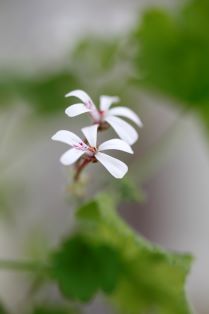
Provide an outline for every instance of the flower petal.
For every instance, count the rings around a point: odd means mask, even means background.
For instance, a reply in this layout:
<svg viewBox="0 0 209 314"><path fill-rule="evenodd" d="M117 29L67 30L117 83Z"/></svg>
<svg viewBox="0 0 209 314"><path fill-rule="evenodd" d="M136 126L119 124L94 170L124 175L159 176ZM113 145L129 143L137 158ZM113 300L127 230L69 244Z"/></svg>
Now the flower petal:
<svg viewBox="0 0 209 314"><path fill-rule="evenodd" d="M63 130L61 130L56 133L56 134L52 136L52 140L53 140L65 143L71 146L75 146L73 145L83 142L77 135L69 131Z"/></svg>
<svg viewBox="0 0 209 314"><path fill-rule="evenodd" d="M126 142L131 145L135 143L137 141L138 137L138 135L135 129L129 124L125 121L120 118L113 116L107 116L105 119L112 127L121 139L122 139Z"/></svg>
<svg viewBox="0 0 209 314"><path fill-rule="evenodd" d="M100 109L101 111L105 111L109 109L110 106L114 103L120 102L118 101L120 100L119 97L115 96L106 96L102 95L104 96L100 96Z"/></svg>
<svg viewBox="0 0 209 314"><path fill-rule="evenodd" d="M95 156L98 161L111 173L111 175L118 179L122 178L127 172L128 171L128 167L126 164L119 160L103 153L99 152L97 152Z"/></svg>
<svg viewBox="0 0 209 314"><path fill-rule="evenodd" d="M98 126L96 123L95 125L83 128L82 127L82 131L88 142L90 146L96 147L97 141L97 132Z"/></svg>
<svg viewBox="0 0 209 314"><path fill-rule="evenodd" d="M73 148L71 149L66 152L61 156L60 161L63 165L70 165L72 164L80 158L85 152L77 149L75 148Z"/></svg>
<svg viewBox="0 0 209 314"><path fill-rule="evenodd" d="M86 107L83 103L79 103L77 104L72 105L67 108L66 108L65 112L69 117L73 117L87 112L92 111Z"/></svg>
<svg viewBox="0 0 209 314"><path fill-rule="evenodd" d="M70 92L65 95L65 97L71 97L71 96L79 98L85 105L87 108L91 110L92 109L96 109L96 108L91 98L90 97L85 91L81 90L75 90L71 92Z"/></svg>
<svg viewBox="0 0 209 314"><path fill-rule="evenodd" d="M106 141L101 144L98 148L98 151L108 150L112 150L111 149L123 151L128 153L133 154L133 151L130 145L124 141L119 139L112 139L107 141Z"/></svg>
<svg viewBox="0 0 209 314"><path fill-rule="evenodd" d="M136 113L129 108L127 107L117 107L113 108L108 111L108 115L118 116L122 116L131 120L136 123L139 127L142 127L143 125L142 121L140 119Z"/></svg>

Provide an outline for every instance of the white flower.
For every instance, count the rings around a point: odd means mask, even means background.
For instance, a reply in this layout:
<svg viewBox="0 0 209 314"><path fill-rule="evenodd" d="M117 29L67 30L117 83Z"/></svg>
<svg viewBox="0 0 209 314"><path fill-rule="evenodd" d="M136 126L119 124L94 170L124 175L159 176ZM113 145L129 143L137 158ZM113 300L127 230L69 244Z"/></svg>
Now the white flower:
<svg viewBox="0 0 209 314"><path fill-rule="evenodd" d="M126 107L115 107L111 109L110 108L112 104L119 102L119 98L115 96L100 96L100 107L98 110L97 108L87 93L81 90L75 90L65 95L67 97L73 96L78 98L83 102L72 105L67 108L65 112L69 117L73 117L88 112L91 116L94 123L99 124L101 128L106 123L112 127L121 139L122 139L131 145L135 143L138 139L138 135L136 131L130 124L118 117L121 116L130 119L140 127L143 125L140 119L135 112L130 109Z"/></svg>
<svg viewBox="0 0 209 314"><path fill-rule="evenodd" d="M101 151L108 150L118 150L133 154L133 151L129 144L120 139L113 139L103 142L101 145L97 146L97 133L98 125L93 125L93 126L82 128L83 133L89 144L86 144L83 140L73 133L69 131L63 130L58 131L52 138L52 140L59 141L67 144L73 147L63 154L60 159L61 163L65 165L70 165L75 162L82 156L89 162L99 161L115 178L121 178L127 173L128 169L127 165L121 161L106 154Z"/></svg>

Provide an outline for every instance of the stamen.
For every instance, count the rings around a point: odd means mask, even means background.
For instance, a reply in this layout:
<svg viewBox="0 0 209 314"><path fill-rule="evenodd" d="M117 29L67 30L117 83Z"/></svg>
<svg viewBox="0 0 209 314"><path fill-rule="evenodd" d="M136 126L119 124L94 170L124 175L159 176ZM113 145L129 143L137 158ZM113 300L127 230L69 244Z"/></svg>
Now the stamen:
<svg viewBox="0 0 209 314"><path fill-rule="evenodd" d="M73 145L73 147L79 150L85 151L88 150L88 145L84 144L86 143L80 142L78 143Z"/></svg>

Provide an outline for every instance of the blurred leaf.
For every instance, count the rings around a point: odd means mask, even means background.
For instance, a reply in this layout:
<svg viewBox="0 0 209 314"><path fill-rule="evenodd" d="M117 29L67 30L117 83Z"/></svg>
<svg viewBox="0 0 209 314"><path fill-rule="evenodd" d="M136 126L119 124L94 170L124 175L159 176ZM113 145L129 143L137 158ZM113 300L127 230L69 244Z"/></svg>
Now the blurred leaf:
<svg viewBox="0 0 209 314"><path fill-rule="evenodd" d="M20 74L15 77L14 76L6 75L0 79L0 106L7 105L17 100L23 100L30 105L32 105L38 112L45 113L51 113L63 110L66 106L66 102L64 101L64 97L65 93L72 89L77 88L79 84L78 84L74 75L64 71L60 71L60 72L48 74L40 74L40 76L34 77L25 77Z"/></svg>
<svg viewBox="0 0 209 314"><path fill-rule="evenodd" d="M80 83L91 95L95 101L95 103L100 94L114 95L120 95L122 90L124 90L124 86L127 86L127 65L125 60L124 51L128 50L123 46L121 40L118 38L105 38L93 36L87 36L76 45L71 55L70 66L72 72L76 74Z"/></svg>
<svg viewBox="0 0 209 314"><path fill-rule="evenodd" d="M45 305L43 306L37 306L33 312L33 314L72 314L79 313L73 309L71 309L64 307L56 305Z"/></svg>
<svg viewBox="0 0 209 314"><path fill-rule="evenodd" d="M0 304L0 314L8 314L8 312L7 312L2 304Z"/></svg>
<svg viewBox="0 0 209 314"><path fill-rule="evenodd" d="M1 185L0 187L0 215L6 216L10 215L11 211L11 207L10 207L8 195L5 194L6 191L6 193L9 191L5 190Z"/></svg>
<svg viewBox="0 0 209 314"><path fill-rule="evenodd" d="M85 302L92 298L99 289L103 290L107 293L111 293L114 289L116 285L120 268L120 263L117 252L109 246L103 243L97 244L91 241L85 236L78 234L66 240L58 250L52 257L52 268L51 273L53 278L57 281L62 292L66 297L79 300Z"/></svg>
<svg viewBox="0 0 209 314"><path fill-rule="evenodd" d="M61 249L53 256L52 263L52 274L54 279L58 281L60 288L64 295L73 299L81 299L82 301L86 301L91 298L94 293L95 293L99 286L99 280L97 276L95 276L95 270L97 266L94 251L88 243L82 237L76 236L74 238L70 239L63 244Z"/></svg>
<svg viewBox="0 0 209 314"><path fill-rule="evenodd" d="M26 255L35 260L46 260L49 250L49 241L46 235L42 229L41 230L40 226L34 226L30 228L30 232L27 235L27 237L24 242L24 251Z"/></svg>
<svg viewBox="0 0 209 314"><path fill-rule="evenodd" d="M138 77L141 84L171 96L182 102L179 104L185 108L190 108L195 110L202 116L207 116L205 120L209 129L209 55L209 4L208 0L193 0L188 2L176 12L172 14L164 9L151 9L144 15L137 28L135 33L136 47L136 58L135 63Z"/></svg>
<svg viewBox="0 0 209 314"><path fill-rule="evenodd" d="M17 205L20 200L19 199L19 195L24 193L23 188L21 185L20 180L17 185L15 181L16 180L10 181L9 179L9 181L4 178L0 184L0 219L2 218L4 219L11 220L13 219L14 205Z"/></svg>
<svg viewBox="0 0 209 314"><path fill-rule="evenodd" d="M91 71L98 72L102 72L103 73L111 69L114 65L116 61L118 52L118 40L114 39L106 39L99 37L94 37L90 36L83 39L76 45L74 50L72 54L72 58L73 62L77 62L79 63L83 61L83 65L87 71L87 67Z"/></svg>
<svg viewBox="0 0 209 314"><path fill-rule="evenodd" d="M0 80L0 107L23 100L41 114L54 113L65 108L69 103L69 99L65 102L64 97L66 92L77 88L87 90L97 104L96 99L101 93L116 95L121 94L121 90L125 91L124 86L127 86L127 76L129 75L131 63L127 54L131 49L127 49L126 44L118 38L105 38L89 36L77 43L69 56L68 65L66 66L67 70L60 69L50 73L40 73L35 76L27 76L22 73L11 74L5 73L1 73ZM130 97L127 98L130 102Z"/></svg>
<svg viewBox="0 0 209 314"><path fill-rule="evenodd" d="M100 195L96 199L81 207L77 212L77 216L83 224L82 229L86 229L87 235L91 234L92 238L96 238L98 242L105 242L114 247L121 255L123 262L123 267L119 283L114 291L112 298L113 302L121 309L122 313L130 314L141 313L184 314L190 313L189 307L187 303L184 290L185 280L190 268L192 259L190 255L172 253L159 248L151 244L135 233L119 218L115 210L115 205L107 195Z"/></svg>
<svg viewBox="0 0 209 314"><path fill-rule="evenodd" d="M130 177L127 177L123 179L116 183L117 185L116 187L119 194L119 198L121 202L132 202L130 201L137 202L144 202L146 196L144 192Z"/></svg>

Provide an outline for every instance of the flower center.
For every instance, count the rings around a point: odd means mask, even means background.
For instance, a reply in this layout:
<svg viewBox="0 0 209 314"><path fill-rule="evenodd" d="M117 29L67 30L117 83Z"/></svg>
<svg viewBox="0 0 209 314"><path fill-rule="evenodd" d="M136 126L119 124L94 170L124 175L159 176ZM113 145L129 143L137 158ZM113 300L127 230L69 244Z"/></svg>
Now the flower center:
<svg viewBox="0 0 209 314"><path fill-rule="evenodd" d="M86 152L87 155L91 157L92 157L96 154L97 150L97 148L95 147L89 146Z"/></svg>

